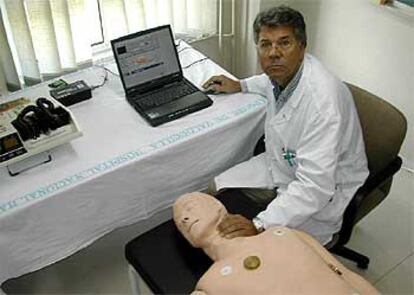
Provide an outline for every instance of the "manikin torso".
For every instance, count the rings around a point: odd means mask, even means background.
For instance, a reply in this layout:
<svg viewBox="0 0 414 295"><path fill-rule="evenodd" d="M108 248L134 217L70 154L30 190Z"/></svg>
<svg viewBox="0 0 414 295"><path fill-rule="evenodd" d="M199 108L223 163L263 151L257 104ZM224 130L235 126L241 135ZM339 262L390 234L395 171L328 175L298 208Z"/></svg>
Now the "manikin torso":
<svg viewBox="0 0 414 295"><path fill-rule="evenodd" d="M336 294L378 294L375 290L363 279L347 269L335 259L319 244L305 234L282 227L274 227L254 237L236 238L225 244L221 245L214 263L198 282L195 289L208 294Z"/></svg>
<svg viewBox="0 0 414 295"><path fill-rule="evenodd" d="M199 193L194 193L181 196L174 206L174 219L179 229L194 247L201 247L214 262L213 264L197 283L194 294L379 294L376 290L363 278L347 269L340 263L322 246L310 236L302 232L289 229L285 227L273 227L258 235L250 237L240 237L229 240L221 237L217 231L216 226L227 212L222 204L211 196Z"/></svg>

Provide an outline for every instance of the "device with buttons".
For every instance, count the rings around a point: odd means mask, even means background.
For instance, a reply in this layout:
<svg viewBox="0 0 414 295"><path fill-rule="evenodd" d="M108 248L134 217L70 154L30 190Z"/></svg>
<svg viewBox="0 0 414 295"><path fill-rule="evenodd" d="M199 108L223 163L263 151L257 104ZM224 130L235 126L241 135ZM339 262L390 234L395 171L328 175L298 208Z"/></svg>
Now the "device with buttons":
<svg viewBox="0 0 414 295"><path fill-rule="evenodd" d="M61 103L65 106L69 106L91 98L92 96L92 90L84 81L80 80L57 88L50 91L51 96Z"/></svg>
<svg viewBox="0 0 414 295"><path fill-rule="evenodd" d="M52 148L67 142L82 135L80 128L70 111L54 99L50 98L38 98L34 100L24 97L16 99L0 104L0 167L7 166L39 153L50 150Z"/></svg>

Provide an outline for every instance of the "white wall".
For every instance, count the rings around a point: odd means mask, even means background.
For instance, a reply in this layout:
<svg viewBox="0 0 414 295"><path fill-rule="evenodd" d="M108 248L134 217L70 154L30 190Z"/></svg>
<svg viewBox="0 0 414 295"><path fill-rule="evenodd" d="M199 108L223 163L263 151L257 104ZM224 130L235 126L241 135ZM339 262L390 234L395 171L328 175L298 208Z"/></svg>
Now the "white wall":
<svg viewBox="0 0 414 295"><path fill-rule="evenodd" d="M217 63L223 66L225 63L224 59L221 52L220 53L218 37L216 36L215 36L213 37L202 40L199 40L191 43L191 47L192 46L207 56L212 60Z"/></svg>
<svg viewBox="0 0 414 295"><path fill-rule="evenodd" d="M404 166L414 169L414 106L413 102L414 96L414 17L409 19L402 14L395 13L387 8L373 4L367 0L350 0L344 1L320 1L318 27L318 31L312 43L313 47L312 52L317 56L333 71L344 80L357 85L383 98L398 108L406 116L408 123L408 132L400 154L405 158Z"/></svg>
<svg viewBox="0 0 414 295"><path fill-rule="evenodd" d="M408 132L401 151L404 161L404 166L414 170L414 101L414 17L409 17L392 9L376 5L369 0L292 0L288 1L266 0L249 0L254 3L260 3L260 10L283 3L301 11L304 15L307 24L308 38L308 51L316 56L333 72L342 79L357 85L383 98L395 106L404 113L408 121ZM250 75L255 72L255 67L251 66L236 73L241 77ZM245 26L252 26L252 20L247 18ZM243 62L242 56L238 58L238 63Z"/></svg>
<svg viewBox="0 0 414 295"><path fill-rule="evenodd" d="M230 36L223 38L222 48L219 48L219 42L218 38L210 38L206 40L197 41L190 44L202 52L221 66L239 78L247 77L253 74L258 70L258 66L256 56L256 51L253 45L252 32L252 24L254 19L260 8L260 0L235 0L235 25L234 32L232 32L232 10L231 0L223 0L223 33L227 35L235 34L232 38Z"/></svg>

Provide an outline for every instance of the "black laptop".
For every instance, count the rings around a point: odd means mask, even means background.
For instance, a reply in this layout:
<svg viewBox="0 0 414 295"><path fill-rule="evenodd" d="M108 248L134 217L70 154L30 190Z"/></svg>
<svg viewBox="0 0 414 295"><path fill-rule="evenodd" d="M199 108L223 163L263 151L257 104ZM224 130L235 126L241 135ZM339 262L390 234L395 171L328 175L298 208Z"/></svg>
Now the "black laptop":
<svg viewBox="0 0 414 295"><path fill-rule="evenodd" d="M154 127L207 107L213 103L211 99L186 79L184 77L169 24L124 36L111 41L112 48L128 102Z"/></svg>

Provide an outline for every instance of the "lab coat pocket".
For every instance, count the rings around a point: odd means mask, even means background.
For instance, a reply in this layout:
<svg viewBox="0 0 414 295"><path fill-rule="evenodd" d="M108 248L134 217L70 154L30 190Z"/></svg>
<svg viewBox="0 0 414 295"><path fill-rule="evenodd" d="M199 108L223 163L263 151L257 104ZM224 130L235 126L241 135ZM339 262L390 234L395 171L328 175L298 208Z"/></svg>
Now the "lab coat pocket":
<svg viewBox="0 0 414 295"><path fill-rule="evenodd" d="M294 130L293 131L292 120L293 114L291 109L287 109L287 110L282 109L275 117L270 120L269 124L270 128L270 132L279 142L284 144L281 146L285 146L290 142L288 142Z"/></svg>
<svg viewBox="0 0 414 295"><path fill-rule="evenodd" d="M291 150L295 152L297 145L297 139L299 132L295 129L295 125L297 129L295 122L295 117L292 108L287 107L286 109L282 109L280 113L271 120L269 126L269 130L266 135L270 134L271 139L273 147L278 149L276 152L278 155L279 160L287 160L283 158L283 153L287 152L287 149Z"/></svg>

